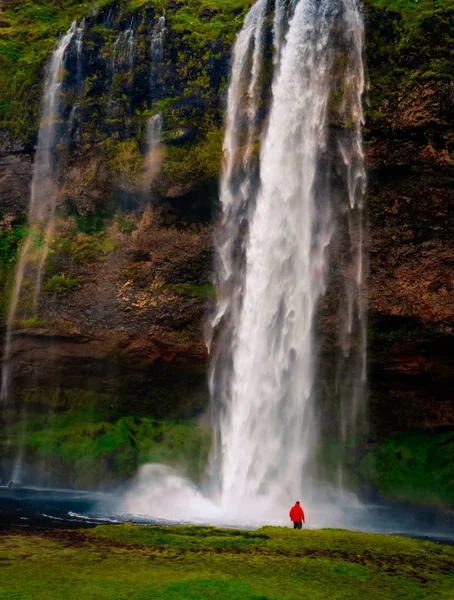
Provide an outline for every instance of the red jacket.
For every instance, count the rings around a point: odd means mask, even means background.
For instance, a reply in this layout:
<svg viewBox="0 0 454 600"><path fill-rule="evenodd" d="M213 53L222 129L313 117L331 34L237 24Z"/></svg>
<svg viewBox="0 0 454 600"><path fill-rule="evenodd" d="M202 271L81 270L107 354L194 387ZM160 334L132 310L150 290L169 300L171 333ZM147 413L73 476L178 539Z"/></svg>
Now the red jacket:
<svg viewBox="0 0 454 600"><path fill-rule="evenodd" d="M291 509L289 513L290 519L294 522L298 522L305 521L305 517L304 512L302 508L299 504L295 504Z"/></svg>

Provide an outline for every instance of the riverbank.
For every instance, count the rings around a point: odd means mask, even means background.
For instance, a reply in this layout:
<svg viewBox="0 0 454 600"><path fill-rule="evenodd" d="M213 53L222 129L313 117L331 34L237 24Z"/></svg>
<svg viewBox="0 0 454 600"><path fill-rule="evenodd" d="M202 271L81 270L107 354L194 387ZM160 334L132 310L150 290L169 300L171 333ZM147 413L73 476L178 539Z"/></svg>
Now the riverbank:
<svg viewBox="0 0 454 600"><path fill-rule="evenodd" d="M125 525L100 526L90 530L7 531L0 537L0 596L5 600L57 600L66 597L75 600L91 598L140 600L151 598L155 600L199 600L203 598L265 600L308 600L343 599L386 600L451 599L454 568L454 548L429 542L386 535L358 533L341 530L304 530L300 532L285 528L265 527L256 531L229 530L192 526L165 527Z"/></svg>

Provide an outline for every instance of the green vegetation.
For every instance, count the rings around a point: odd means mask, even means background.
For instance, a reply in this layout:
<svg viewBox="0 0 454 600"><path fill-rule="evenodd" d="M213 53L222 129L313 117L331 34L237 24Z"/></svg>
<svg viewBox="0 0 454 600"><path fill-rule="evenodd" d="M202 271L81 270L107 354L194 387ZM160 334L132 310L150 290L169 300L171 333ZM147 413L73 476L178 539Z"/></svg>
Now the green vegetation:
<svg viewBox="0 0 454 600"><path fill-rule="evenodd" d="M405 100L415 90L415 86L442 81L451 82L454 76L454 64L449 50L454 40L454 0L363 0L366 17L366 56L370 79L369 99L371 104L367 109L367 129L374 132L372 140L377 133L387 136L392 122L396 120L395 110L399 101Z"/></svg>
<svg viewBox="0 0 454 600"><path fill-rule="evenodd" d="M106 238L104 232L92 235L81 233L76 235L71 234L55 241L53 250L73 257L76 261L81 263L96 260L104 260L105 256L114 252L118 247L121 241L113 239Z"/></svg>
<svg viewBox="0 0 454 600"><path fill-rule="evenodd" d="M0 213L0 324L6 317L9 301L9 296L11 288L13 284L14 268L18 255L18 251L21 242L27 234L28 230L22 217L14 218L4 218Z"/></svg>
<svg viewBox="0 0 454 600"><path fill-rule="evenodd" d="M186 185L202 181L216 181L219 177L222 154L222 141L223 131L220 129L213 129L207 133L205 138L197 143L178 146L168 146L166 154L166 159L163 166L163 178L169 182L180 182Z"/></svg>
<svg viewBox="0 0 454 600"><path fill-rule="evenodd" d="M40 2L11 0L2 7L2 27L0 31L0 125L8 128L13 134L28 138L31 130L36 129L40 106L41 78L37 75L55 46L57 38L67 30L74 19L81 19L95 9L110 4L111 0L88 0L84 1L70 0Z"/></svg>
<svg viewBox="0 0 454 600"><path fill-rule="evenodd" d="M121 214L117 216L117 226L120 231L129 235L138 228L134 219L125 217L125 216Z"/></svg>
<svg viewBox="0 0 454 600"><path fill-rule="evenodd" d="M170 284L164 287L170 291L174 292L180 296L186 296L194 298L198 298L204 300L215 298L216 294L216 291L215 287L209 284L197 285L190 283L182 283L180 284Z"/></svg>
<svg viewBox="0 0 454 600"><path fill-rule="evenodd" d="M56 293L69 292L74 290L79 287L79 280L69 277L63 273L59 275L55 275L48 280L44 286L44 290L48 293Z"/></svg>
<svg viewBox="0 0 454 600"><path fill-rule="evenodd" d="M417 432L402 432L380 442L369 449L359 464L357 469L360 475L369 481L386 497L424 504L436 504L440 503L449 506L454 506L454 436L452 432L439 433L429 430Z"/></svg>
<svg viewBox="0 0 454 600"><path fill-rule="evenodd" d="M0 454L7 454L10 448L18 445L25 446L25 451L35 462L51 464L53 470L77 487L93 487L121 481L135 474L139 465L154 462L177 468L194 479L198 479L206 462L210 445L210 434L192 421L158 420L148 416L133 416L96 408L84 407L79 404L68 410L58 410L59 398L58 392L54 398L47 396L43 400L57 412L51 414L41 414L37 412L27 415L13 415L13 421L0 438ZM85 400L90 401L90 392Z"/></svg>
<svg viewBox="0 0 454 600"><path fill-rule="evenodd" d="M99 527L88 531L51 531L35 534L15 532L4 535L0 547L2 574L0 581L0 595L5 600L58 600L66 596L74 600L97 599L164 600L302 600L443 600L451 600L454 568L454 551L452 547L392 536L349 532L340 530L320 530L296 532L285 528L265 527L256 531L225 530L206 527L151 527L124 525Z"/></svg>
<svg viewBox="0 0 454 600"><path fill-rule="evenodd" d="M28 330L40 327L44 325L43 321L38 317L37 316L33 316L26 319L24 319L16 321L16 324L19 328L24 330Z"/></svg>

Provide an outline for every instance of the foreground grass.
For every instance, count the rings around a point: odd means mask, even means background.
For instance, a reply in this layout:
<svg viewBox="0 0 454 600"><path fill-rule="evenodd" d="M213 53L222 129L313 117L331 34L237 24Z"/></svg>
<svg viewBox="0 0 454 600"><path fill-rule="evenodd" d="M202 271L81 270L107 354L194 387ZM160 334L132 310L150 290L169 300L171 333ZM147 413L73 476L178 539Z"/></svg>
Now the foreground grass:
<svg viewBox="0 0 454 600"><path fill-rule="evenodd" d="M312 600L341 599L362 600L453 599L454 548L400 537L329 530L295 532L284 528L267 527L251 532L200 527L151 527L124 525L119 526L102 526L90 531L52 531L41 533L9 532L0 539L0 597L5 600L110 599L196 600L203 599L295 600L303 598Z"/></svg>

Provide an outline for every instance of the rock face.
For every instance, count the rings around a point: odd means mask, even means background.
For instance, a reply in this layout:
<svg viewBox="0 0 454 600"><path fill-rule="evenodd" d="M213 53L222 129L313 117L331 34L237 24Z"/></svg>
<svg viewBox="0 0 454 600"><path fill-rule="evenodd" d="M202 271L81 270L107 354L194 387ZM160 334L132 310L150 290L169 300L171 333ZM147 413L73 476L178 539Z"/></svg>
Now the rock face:
<svg viewBox="0 0 454 600"><path fill-rule="evenodd" d="M6 131L0 131L0 205L2 213L8 215L14 215L18 213L26 211L28 205L32 168L32 156L26 151L25 146L21 140L16 140Z"/></svg>
<svg viewBox="0 0 454 600"><path fill-rule="evenodd" d="M102 392L104 405L123 412L143 412L159 417L193 417L205 408L207 401L207 353L204 338L207 317L213 305L213 227L218 209L217 184L221 154L223 111L232 40L250 3L228 3L220 10L170 2L167 7L164 49L159 65L153 65L149 47L161 13L146 5L139 9L115 4L85 19L81 72L74 44L69 48L63 89L62 118L70 124L60 141L63 170L56 227L37 318L17 324L13 350L18 399L29 406L40 406L46 393L61 388L61 409L71 405L71 390ZM365 1L367 59L370 85L365 136L368 167L369 254L370 370L372 438L419 425L454 426L452 359L454 316L454 250L452 240L454 215L454 74L447 48L454 25L454 5L432 12L414 7L415 21L398 10L385 10L377 0ZM6 242L0 249L0 286L10 290L16 250L25 226L21 217L27 208L37 127L36 114L29 113L19 133L6 117L0 135L0 227ZM164 123L158 159L161 168L150 178L145 177L146 125L150 116L160 113ZM121 39L130 28L135 34L130 62ZM35 74L31 91L38 99L42 66Z"/></svg>

